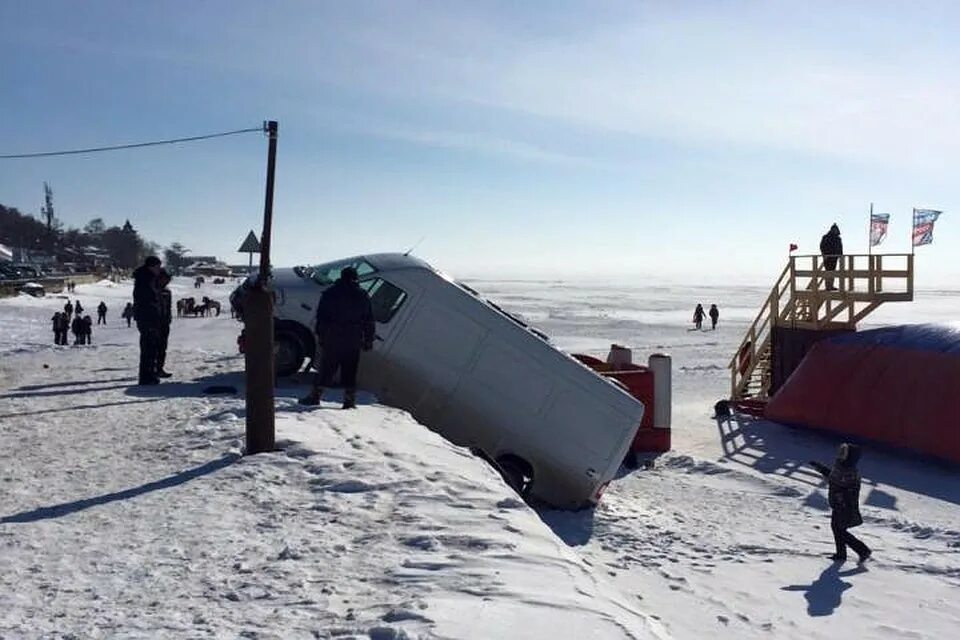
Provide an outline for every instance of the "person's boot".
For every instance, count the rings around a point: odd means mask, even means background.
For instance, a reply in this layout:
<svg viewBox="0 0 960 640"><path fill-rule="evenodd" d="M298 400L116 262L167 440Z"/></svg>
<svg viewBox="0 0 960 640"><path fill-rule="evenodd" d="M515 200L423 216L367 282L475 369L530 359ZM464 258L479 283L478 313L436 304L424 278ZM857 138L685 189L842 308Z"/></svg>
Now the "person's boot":
<svg viewBox="0 0 960 640"><path fill-rule="evenodd" d="M158 378L168 378L172 377L172 373L166 372L161 366L158 370L156 374Z"/></svg>
<svg viewBox="0 0 960 640"><path fill-rule="evenodd" d="M858 554L858 564L862 564L866 562L872 555L872 551L868 549L864 553Z"/></svg>
<svg viewBox="0 0 960 640"><path fill-rule="evenodd" d="M342 409L352 409L356 408L356 391L353 389L349 389L345 391Z"/></svg>
<svg viewBox="0 0 960 640"><path fill-rule="evenodd" d="M313 387L309 393L305 396L300 398L297 402L301 405L308 406L314 406L319 405L322 395L322 388L317 387Z"/></svg>

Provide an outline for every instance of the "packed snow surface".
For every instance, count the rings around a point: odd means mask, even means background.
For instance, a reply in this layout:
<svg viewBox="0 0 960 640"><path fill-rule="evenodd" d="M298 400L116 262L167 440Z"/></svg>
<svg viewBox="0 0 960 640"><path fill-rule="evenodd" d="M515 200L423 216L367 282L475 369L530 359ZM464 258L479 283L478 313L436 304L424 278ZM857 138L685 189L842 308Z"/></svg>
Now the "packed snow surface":
<svg viewBox="0 0 960 640"><path fill-rule="evenodd" d="M297 407L307 379L293 380L277 388L277 452L244 457L243 359L236 354L237 323L228 316L174 320L168 366L176 376L158 387L136 388L137 333L118 317L130 294L130 283L79 285L74 295L93 317L100 299L109 306L107 326L94 326L93 346L55 347L49 317L67 301L58 297L0 299L0 638L679 638L835 638L838 632L858 638L946 638L960 628L960 474L956 469L867 446L862 464L864 525L856 530L876 554L866 565L834 565L824 484L804 463L811 459L831 462L838 439L758 421L712 421L712 403L727 391L726 364L765 295L765 289L598 287L559 282L471 282L472 286L545 331L561 349L603 355L611 342L630 345L639 361L651 352L668 351L674 358L674 451L615 481L595 511L535 511L518 499L486 464L398 412L365 396L357 411L341 411L333 392L318 410ZM953 321L958 291L920 293L913 304L889 305L870 318L873 322ZM722 315L718 331L690 331L695 303L718 303ZM173 297L208 295L224 303L232 285L194 287L177 278ZM212 385L233 385L238 393L205 394Z"/></svg>

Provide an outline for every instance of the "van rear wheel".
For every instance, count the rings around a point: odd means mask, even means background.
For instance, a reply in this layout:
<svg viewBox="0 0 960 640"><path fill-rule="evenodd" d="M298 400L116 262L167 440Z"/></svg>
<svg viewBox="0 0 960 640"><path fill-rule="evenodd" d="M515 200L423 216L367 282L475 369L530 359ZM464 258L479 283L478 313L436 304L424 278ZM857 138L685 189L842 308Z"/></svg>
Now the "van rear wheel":
<svg viewBox="0 0 960 640"><path fill-rule="evenodd" d="M500 472L508 486L515 490L520 496L525 496L532 484L533 480L533 476L532 469L526 461L516 456L510 455L505 455L498 458L496 462Z"/></svg>

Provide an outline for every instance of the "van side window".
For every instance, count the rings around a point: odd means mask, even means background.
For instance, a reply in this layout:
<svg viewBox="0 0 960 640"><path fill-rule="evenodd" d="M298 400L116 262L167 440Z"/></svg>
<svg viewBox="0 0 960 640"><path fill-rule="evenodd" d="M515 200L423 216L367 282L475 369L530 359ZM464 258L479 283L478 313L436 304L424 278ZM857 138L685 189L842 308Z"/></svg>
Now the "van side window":
<svg viewBox="0 0 960 640"><path fill-rule="evenodd" d="M404 291L392 284L380 278L360 282L360 286L370 295L373 314L375 321L381 323L388 323L403 304L407 296Z"/></svg>

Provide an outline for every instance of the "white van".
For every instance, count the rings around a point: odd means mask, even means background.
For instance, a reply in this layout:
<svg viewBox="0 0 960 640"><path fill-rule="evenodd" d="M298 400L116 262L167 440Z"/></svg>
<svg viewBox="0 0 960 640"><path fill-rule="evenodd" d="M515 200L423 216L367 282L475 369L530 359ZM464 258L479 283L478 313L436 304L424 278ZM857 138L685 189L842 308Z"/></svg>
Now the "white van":
<svg viewBox="0 0 960 640"><path fill-rule="evenodd" d="M321 265L274 272L278 363L293 354L297 367L317 350L313 335L315 306L323 289L338 278L341 270L349 265L358 270L361 285L370 293L379 336L373 350L362 355L358 386L375 393L382 403L408 410L415 418L456 444L469 447L496 463L512 485L530 496L561 508L576 508L597 502L607 483L614 477L642 420L644 405L612 382L552 346L545 336L417 258L400 254L376 254Z"/></svg>

